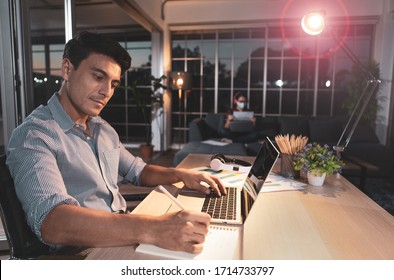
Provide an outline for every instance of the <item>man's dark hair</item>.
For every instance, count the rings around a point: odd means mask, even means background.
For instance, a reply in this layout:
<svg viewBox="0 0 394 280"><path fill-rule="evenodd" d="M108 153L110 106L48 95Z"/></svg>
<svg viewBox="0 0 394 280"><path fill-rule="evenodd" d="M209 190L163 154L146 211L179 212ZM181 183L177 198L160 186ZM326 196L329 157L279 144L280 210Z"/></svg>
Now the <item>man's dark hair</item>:
<svg viewBox="0 0 394 280"><path fill-rule="evenodd" d="M89 55L93 53L105 55L113 59L120 65L122 74L130 67L131 63L131 58L127 51L116 41L107 37L97 34L85 31L83 31L77 36L67 42L64 49L63 58L69 59L73 66L77 69L82 60L86 59Z"/></svg>

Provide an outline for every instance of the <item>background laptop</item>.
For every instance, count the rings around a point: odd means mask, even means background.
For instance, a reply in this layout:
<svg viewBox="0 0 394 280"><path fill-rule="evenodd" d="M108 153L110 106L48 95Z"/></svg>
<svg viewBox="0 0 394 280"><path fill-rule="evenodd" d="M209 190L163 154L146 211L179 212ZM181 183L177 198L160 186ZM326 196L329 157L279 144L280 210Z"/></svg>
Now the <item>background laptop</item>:
<svg viewBox="0 0 394 280"><path fill-rule="evenodd" d="M253 121L249 120L232 120L230 123L230 131L235 132L241 133L244 132L250 132L254 131L255 127Z"/></svg>
<svg viewBox="0 0 394 280"><path fill-rule="evenodd" d="M237 120L251 120L253 118L254 114L254 112L252 111L233 111L234 118Z"/></svg>
<svg viewBox="0 0 394 280"><path fill-rule="evenodd" d="M240 111L235 111L233 112L234 118L230 123L230 131L235 132L250 132L254 130L255 129L254 124L254 123L251 119L254 115L254 111L246 111L238 112Z"/></svg>

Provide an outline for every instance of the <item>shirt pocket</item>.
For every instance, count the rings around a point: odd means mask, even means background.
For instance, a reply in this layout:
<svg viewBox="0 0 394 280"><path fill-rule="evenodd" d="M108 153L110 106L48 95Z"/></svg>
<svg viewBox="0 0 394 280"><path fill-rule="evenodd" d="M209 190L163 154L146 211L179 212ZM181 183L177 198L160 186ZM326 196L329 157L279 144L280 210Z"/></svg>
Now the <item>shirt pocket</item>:
<svg viewBox="0 0 394 280"><path fill-rule="evenodd" d="M103 152L103 160L104 164L102 170L104 178L110 186L112 184L117 185L118 175L119 162L120 152L120 148L117 148L112 150L106 151Z"/></svg>

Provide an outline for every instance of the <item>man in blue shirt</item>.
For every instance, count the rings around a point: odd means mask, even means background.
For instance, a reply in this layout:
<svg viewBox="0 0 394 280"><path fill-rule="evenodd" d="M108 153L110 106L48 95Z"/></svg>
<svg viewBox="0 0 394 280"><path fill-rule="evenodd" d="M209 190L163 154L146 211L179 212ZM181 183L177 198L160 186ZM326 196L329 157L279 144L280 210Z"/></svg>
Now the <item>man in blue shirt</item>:
<svg viewBox="0 0 394 280"><path fill-rule="evenodd" d="M116 132L109 124L99 117L101 111L112 96L116 87L120 84L121 75L130 67L131 59L129 55L116 41L88 32L82 32L79 36L69 41L65 47L61 67L63 81L60 90L51 97L46 106L42 105L33 111L19 127L15 129L9 142L7 153L7 164L14 179L16 191L26 213L28 223L41 241L54 247L61 245L98 247L107 246L118 246L139 243L148 243L171 249L197 253L201 251L210 220L210 216L202 213L185 210L160 216L132 215L119 215L126 211L126 203L121 195L117 184L119 175L132 183L147 186L155 186L159 184L170 184L181 181L189 187L208 193L210 190L200 183L206 182L218 195L225 194L225 190L218 179L207 174L185 169L167 168L146 164L140 157L135 157L127 151L120 141Z"/></svg>

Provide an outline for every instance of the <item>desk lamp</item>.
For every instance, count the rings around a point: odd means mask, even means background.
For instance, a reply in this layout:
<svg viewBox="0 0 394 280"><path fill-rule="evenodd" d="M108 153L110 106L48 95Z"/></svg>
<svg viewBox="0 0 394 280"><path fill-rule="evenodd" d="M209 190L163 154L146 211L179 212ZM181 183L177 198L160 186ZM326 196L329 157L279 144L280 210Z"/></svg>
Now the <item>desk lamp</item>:
<svg viewBox="0 0 394 280"><path fill-rule="evenodd" d="M336 152L338 157L340 157L340 153L343 152L348 145L353 134L366 108L370 99L378 85L382 82L378 79L360 62L360 61L347 45L346 45L344 41L340 41L334 31L330 28L328 29L337 44L342 48L345 53L351 60L362 72L366 76L367 84L359 98L341 135L337 143L333 148ZM308 35L317 35L323 32L326 28L326 15L325 11L314 11L307 14L302 18L301 23L302 28Z"/></svg>

